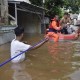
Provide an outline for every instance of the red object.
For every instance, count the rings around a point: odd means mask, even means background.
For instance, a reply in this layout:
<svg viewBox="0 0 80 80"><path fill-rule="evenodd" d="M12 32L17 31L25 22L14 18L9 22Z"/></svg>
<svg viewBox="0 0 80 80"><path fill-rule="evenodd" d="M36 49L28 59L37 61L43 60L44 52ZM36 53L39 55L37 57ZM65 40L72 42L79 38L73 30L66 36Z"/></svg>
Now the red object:
<svg viewBox="0 0 80 80"><path fill-rule="evenodd" d="M53 28L52 23L50 23L49 28Z"/></svg>
<svg viewBox="0 0 80 80"><path fill-rule="evenodd" d="M59 41L64 40L74 40L78 39L78 34L76 33L68 34L64 34L58 33L59 37ZM50 40L52 40L52 37L49 37Z"/></svg>

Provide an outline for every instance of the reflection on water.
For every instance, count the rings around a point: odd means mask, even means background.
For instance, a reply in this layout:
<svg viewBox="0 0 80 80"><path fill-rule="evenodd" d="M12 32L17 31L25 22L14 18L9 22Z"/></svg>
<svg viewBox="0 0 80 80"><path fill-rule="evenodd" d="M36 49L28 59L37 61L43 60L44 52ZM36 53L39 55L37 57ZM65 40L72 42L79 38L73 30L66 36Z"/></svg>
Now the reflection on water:
<svg viewBox="0 0 80 80"><path fill-rule="evenodd" d="M12 64L11 62L0 68L0 80L80 80L80 52L79 47L80 49L80 43L78 43L79 41L75 43L74 41L72 42L60 42L56 43L50 42L45 43L45 44L37 49L30 51L26 53L26 60L21 63L16 64ZM9 58L10 57L10 53L9 51L10 47L10 43L0 46L0 63ZM33 36L25 36L24 40L28 42L29 44L33 44L37 42L43 38L43 36L41 35L39 36L35 35Z"/></svg>

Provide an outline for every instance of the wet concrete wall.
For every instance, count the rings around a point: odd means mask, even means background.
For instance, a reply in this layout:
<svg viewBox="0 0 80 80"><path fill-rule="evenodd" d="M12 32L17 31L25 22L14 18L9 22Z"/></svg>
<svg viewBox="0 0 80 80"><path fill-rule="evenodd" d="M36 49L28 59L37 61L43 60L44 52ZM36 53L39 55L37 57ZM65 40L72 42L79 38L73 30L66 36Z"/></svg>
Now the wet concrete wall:
<svg viewBox="0 0 80 80"><path fill-rule="evenodd" d="M7 32L9 33L4 33L0 34L0 45L4 44L8 42L11 42L12 40L12 38L13 40L15 36L14 36L13 32Z"/></svg>
<svg viewBox="0 0 80 80"><path fill-rule="evenodd" d="M30 33L34 34L37 33L41 33L41 21L38 15L36 14L29 13L18 11L18 25L25 28L25 33Z"/></svg>
<svg viewBox="0 0 80 80"><path fill-rule="evenodd" d="M8 42L10 42L15 38L14 31L12 30L14 30L16 26L11 27L13 26L1 26L0 29L0 45L4 44Z"/></svg>

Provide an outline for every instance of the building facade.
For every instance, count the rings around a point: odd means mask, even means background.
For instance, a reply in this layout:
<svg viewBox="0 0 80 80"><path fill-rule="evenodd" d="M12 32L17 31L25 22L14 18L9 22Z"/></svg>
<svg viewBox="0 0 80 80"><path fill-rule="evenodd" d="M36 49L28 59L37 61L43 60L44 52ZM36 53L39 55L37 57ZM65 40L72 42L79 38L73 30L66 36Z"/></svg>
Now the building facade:
<svg viewBox="0 0 80 80"><path fill-rule="evenodd" d="M1 34L4 33L2 34L4 35L0 35L1 36L2 36L3 37L4 36L6 37L2 39L1 37L0 37L1 38L0 41L1 43L0 44L2 44L12 40L14 37L14 33L13 36L10 40L10 38L7 39L7 35L5 35L7 31L8 36L9 34L11 37L13 32L10 31L13 31L14 28L18 26L20 27L24 27L25 31L25 34L36 34L40 33L38 34L45 33L44 19L43 18L44 14L43 14L45 10L44 9L44 8L31 4L29 0L18 0L20 1L16 0L8 0L8 6L6 5L7 3L5 3L5 6L7 6L7 12L9 13L5 14L8 18L5 19L9 19L5 21L8 21L8 25L6 26L1 24L1 29L0 30ZM0 10L1 9L2 10L1 13L1 15L3 11L4 14L5 10L4 13L1 6ZM2 6L4 6L3 5L1 2ZM5 42L4 40L5 38Z"/></svg>

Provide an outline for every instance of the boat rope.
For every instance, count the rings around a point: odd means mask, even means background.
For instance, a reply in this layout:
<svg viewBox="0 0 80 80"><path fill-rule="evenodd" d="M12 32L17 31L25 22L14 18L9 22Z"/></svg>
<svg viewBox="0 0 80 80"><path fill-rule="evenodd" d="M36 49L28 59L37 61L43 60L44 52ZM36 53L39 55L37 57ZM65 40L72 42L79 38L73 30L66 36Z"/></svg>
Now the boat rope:
<svg viewBox="0 0 80 80"><path fill-rule="evenodd" d="M47 41L47 39L42 39L42 40L35 44L33 46L26 50L21 52L17 55L11 58L10 58L7 60L1 63L0 66L1 67L8 63L12 60L24 53L34 48L38 45Z"/></svg>

